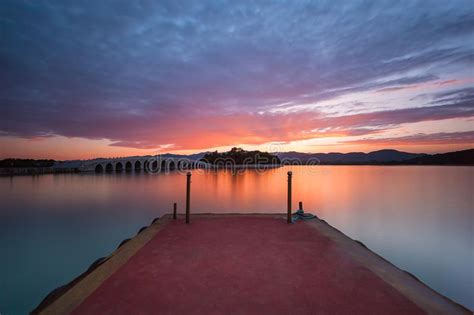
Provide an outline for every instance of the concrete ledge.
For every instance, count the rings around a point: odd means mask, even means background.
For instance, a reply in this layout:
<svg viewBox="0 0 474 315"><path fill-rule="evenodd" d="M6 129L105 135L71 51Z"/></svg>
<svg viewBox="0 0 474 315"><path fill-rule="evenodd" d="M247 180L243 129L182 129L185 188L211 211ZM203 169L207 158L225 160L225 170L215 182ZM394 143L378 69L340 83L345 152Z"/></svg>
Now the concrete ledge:
<svg viewBox="0 0 474 315"><path fill-rule="evenodd" d="M335 242L341 251L348 255L353 259L359 262L397 290L427 313L430 314L473 314L470 310L439 293L428 286L411 274L405 271L400 269L387 260L372 251L362 243L352 239L323 220L311 220L307 222L321 233Z"/></svg>
<svg viewBox="0 0 474 315"><path fill-rule="evenodd" d="M83 302L83 300L93 292L109 277L130 259L132 256L158 233L161 228L167 224L171 218L171 215L166 215L153 223L141 232L118 248L110 255L108 256L106 261L90 273L86 273L84 277L74 284L58 297L53 297L54 301L43 301L46 305L42 308L40 304L31 314L69 314L79 305Z"/></svg>
<svg viewBox="0 0 474 315"><path fill-rule="evenodd" d="M350 238L324 221L317 219L298 224L307 224L318 231L322 235L331 240L339 251L349 258L364 266L428 314L472 314L472 312L430 288L410 274L398 268L370 250L361 243ZM165 215L159 220L155 222L111 254L104 263L78 281L53 301L35 310L38 314L67 314L72 312L106 280L120 268L124 265L165 226L172 220L172 215ZM286 220L286 215L280 214L240 214L236 213L224 214L217 214L208 213L204 214L192 214L191 219L191 225L194 219L213 217L239 217L244 216L276 218ZM183 220L184 215L179 215L179 220Z"/></svg>

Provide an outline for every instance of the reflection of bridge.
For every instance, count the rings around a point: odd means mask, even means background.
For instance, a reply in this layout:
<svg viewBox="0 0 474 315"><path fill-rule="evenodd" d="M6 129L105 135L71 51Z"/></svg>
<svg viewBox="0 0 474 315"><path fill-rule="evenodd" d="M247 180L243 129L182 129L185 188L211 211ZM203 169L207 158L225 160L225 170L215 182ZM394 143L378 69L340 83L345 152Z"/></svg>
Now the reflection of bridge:
<svg viewBox="0 0 474 315"><path fill-rule="evenodd" d="M101 173L105 172L109 173L116 172L138 172L144 170L154 173L159 172L165 172L176 169L181 170L197 168L207 168L208 164L206 163L186 158L171 158L151 157L136 156L131 157L100 159L85 161L81 164L80 171L87 172L94 172Z"/></svg>

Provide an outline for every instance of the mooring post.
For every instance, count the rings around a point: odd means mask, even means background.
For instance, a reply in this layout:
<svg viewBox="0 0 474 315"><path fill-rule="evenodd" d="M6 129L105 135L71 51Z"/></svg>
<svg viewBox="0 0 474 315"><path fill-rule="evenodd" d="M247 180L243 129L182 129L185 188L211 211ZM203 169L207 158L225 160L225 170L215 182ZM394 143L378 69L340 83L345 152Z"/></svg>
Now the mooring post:
<svg viewBox="0 0 474 315"><path fill-rule="evenodd" d="M186 223L189 224L190 222L190 198L191 172L187 172L187 180L186 199Z"/></svg>
<svg viewBox="0 0 474 315"><path fill-rule="evenodd" d="M292 214L292 172L290 171L286 174L288 174L288 198L287 213L287 222L290 223L293 221L291 220Z"/></svg>
<svg viewBox="0 0 474 315"><path fill-rule="evenodd" d="M302 201L299 201L299 210L302 211L303 211L303 205Z"/></svg>
<svg viewBox="0 0 474 315"><path fill-rule="evenodd" d="M173 208L173 219L176 220L177 218L177 203L174 203Z"/></svg>

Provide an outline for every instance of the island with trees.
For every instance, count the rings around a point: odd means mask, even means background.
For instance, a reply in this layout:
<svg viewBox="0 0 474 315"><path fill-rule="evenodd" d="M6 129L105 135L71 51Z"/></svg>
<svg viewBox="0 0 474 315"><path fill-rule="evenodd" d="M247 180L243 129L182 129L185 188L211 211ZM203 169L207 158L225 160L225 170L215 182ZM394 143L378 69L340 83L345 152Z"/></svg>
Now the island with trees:
<svg viewBox="0 0 474 315"><path fill-rule="evenodd" d="M202 162L208 163L212 165L224 167L241 167L264 166L280 166L281 162L280 158L267 152L255 151L247 151L241 148L234 147L229 151L220 153L216 151L206 153L201 159Z"/></svg>

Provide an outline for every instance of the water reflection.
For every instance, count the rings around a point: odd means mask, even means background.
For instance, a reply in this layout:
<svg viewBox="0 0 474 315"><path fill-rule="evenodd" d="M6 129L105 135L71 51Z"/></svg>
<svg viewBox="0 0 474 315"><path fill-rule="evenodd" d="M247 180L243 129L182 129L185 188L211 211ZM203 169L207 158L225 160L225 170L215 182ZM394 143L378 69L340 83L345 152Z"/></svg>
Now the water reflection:
<svg viewBox="0 0 474 315"><path fill-rule="evenodd" d="M473 203L472 194L474 167L441 167L317 166L313 167L295 166L262 171L248 170L238 175L223 170L206 173L195 171L192 178L192 212L286 212L286 171L293 170L293 200L295 209L299 200L303 201L306 211L313 212L350 236L363 242L372 249L402 268L410 271L434 288L473 309ZM149 223L154 217L171 212L173 202L177 202L179 212L184 210L186 175L175 173L155 175L121 173L105 175L50 175L31 177L0 178L2 207L0 213L0 248L5 255L0 262L0 311L8 314L25 313L37 304L45 294L55 287L63 284L82 271L96 258L110 253L121 240L132 235L142 226Z"/></svg>

